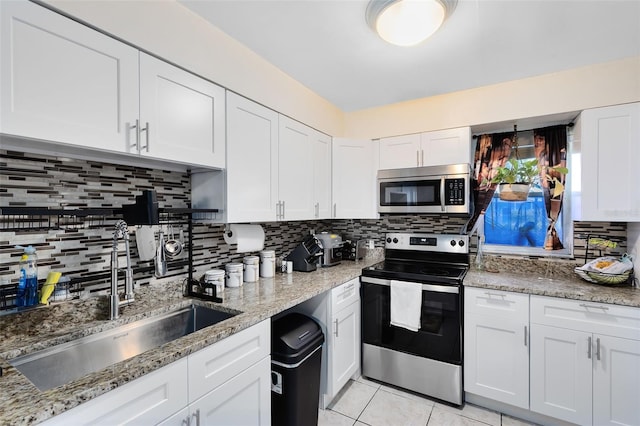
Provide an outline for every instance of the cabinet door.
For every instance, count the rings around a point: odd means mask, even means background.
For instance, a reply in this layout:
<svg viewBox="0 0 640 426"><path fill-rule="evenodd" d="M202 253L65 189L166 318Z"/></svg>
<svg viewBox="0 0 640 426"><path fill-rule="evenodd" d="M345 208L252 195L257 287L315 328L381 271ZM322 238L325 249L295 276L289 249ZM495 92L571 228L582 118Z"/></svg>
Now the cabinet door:
<svg viewBox="0 0 640 426"><path fill-rule="evenodd" d="M189 355L188 359L189 371L189 397L191 401L195 400L233 377L270 354L271 345L270 338L270 320L265 320L260 323L230 336L206 348Z"/></svg>
<svg viewBox="0 0 640 426"><path fill-rule="evenodd" d="M425 166L436 165L443 165L464 163L468 164L472 163L472 153L471 133L469 127L451 129L422 133L421 138L421 165Z"/></svg>
<svg viewBox="0 0 640 426"><path fill-rule="evenodd" d="M134 124L138 114L138 51L131 47L31 2L3 1L0 5L1 10L0 71L0 133L126 153L129 141L128 124Z"/></svg>
<svg viewBox="0 0 640 426"><path fill-rule="evenodd" d="M148 425L158 423L187 406L187 357L150 373L81 405L49 420L45 424L50 425L119 425Z"/></svg>
<svg viewBox="0 0 640 426"><path fill-rule="evenodd" d="M330 136L314 131L315 136L312 141L313 145L313 159L314 181L314 218L319 219L327 219L331 218L331 156L332 140Z"/></svg>
<svg viewBox="0 0 640 426"><path fill-rule="evenodd" d="M136 149L141 154L163 159L213 168L225 168L225 92L223 88L165 62L141 52L140 60L140 140Z"/></svg>
<svg viewBox="0 0 640 426"><path fill-rule="evenodd" d="M361 328L360 309L359 301L333 314L332 329L332 335L328 347L329 356L331 357L331 363L329 369L330 376L328 389L330 397L333 398L355 373L359 370L360 364L360 349L361 343L360 332Z"/></svg>
<svg viewBox="0 0 640 426"><path fill-rule="evenodd" d="M283 203L280 214L280 220L293 220L310 219L314 217L314 176L312 143L315 131L307 126L280 114L279 119L279 135L278 186L279 200Z"/></svg>
<svg viewBox="0 0 640 426"><path fill-rule="evenodd" d="M405 135L383 138L380 139L379 149L380 151L380 162L379 169L407 168L420 166L420 134Z"/></svg>
<svg viewBox="0 0 640 426"><path fill-rule="evenodd" d="M340 219L368 219L377 217L375 202L375 177L372 140L358 140L338 138L333 138L332 161L333 168L332 173L333 217Z"/></svg>
<svg viewBox="0 0 640 426"><path fill-rule="evenodd" d="M581 157L582 220L627 221L640 221L640 200L637 183L640 182L640 169L637 165L640 161L640 103L629 104L583 111L580 117Z"/></svg>
<svg viewBox="0 0 640 426"><path fill-rule="evenodd" d="M271 421L271 366L270 357L267 357L231 379L190 405L191 416L196 420L196 425L218 425L233 426L260 425L269 426Z"/></svg>
<svg viewBox="0 0 640 426"><path fill-rule="evenodd" d="M527 328L527 323L518 322L497 316L482 315L465 312L464 339L465 344L464 359L464 387L465 391L525 409L529 409L529 361Z"/></svg>
<svg viewBox="0 0 640 426"><path fill-rule="evenodd" d="M276 221L276 206L278 202L278 113L233 93L227 91L227 167L226 171L227 185L227 222Z"/></svg>
<svg viewBox="0 0 640 426"><path fill-rule="evenodd" d="M593 397L593 425L640 425L640 341L599 335L594 335L594 344Z"/></svg>
<svg viewBox="0 0 640 426"><path fill-rule="evenodd" d="M588 333L536 324L531 324L530 380L530 405L532 411L578 424L585 425L592 424L592 358L593 354L591 344L592 335Z"/></svg>

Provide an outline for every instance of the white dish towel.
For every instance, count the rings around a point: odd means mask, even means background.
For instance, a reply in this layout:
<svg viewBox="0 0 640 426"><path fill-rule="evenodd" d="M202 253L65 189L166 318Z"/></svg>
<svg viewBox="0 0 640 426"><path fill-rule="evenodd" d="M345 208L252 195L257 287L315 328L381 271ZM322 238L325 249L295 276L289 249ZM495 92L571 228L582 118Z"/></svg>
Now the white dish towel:
<svg viewBox="0 0 640 426"><path fill-rule="evenodd" d="M415 332L420 329L420 324L422 297L422 285L419 283L406 282L391 280L390 293L390 307L391 325L402 327Z"/></svg>

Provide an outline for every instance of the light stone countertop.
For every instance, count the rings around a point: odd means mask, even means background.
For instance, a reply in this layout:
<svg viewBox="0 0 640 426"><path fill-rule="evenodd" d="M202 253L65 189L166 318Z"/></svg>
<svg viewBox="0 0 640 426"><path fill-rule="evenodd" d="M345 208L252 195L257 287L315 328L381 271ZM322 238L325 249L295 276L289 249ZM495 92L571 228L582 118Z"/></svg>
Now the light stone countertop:
<svg viewBox="0 0 640 426"><path fill-rule="evenodd" d="M475 267L471 268L464 280L464 286L475 287L524 293L593 302L607 303L611 304L635 307L640 307L640 287L625 285L608 286L590 283L578 277L573 271L574 263L550 260L524 261L515 261L511 259L494 259L488 262L484 270L479 270Z"/></svg>
<svg viewBox="0 0 640 426"><path fill-rule="evenodd" d="M275 278L262 278L256 283L246 283L240 288L225 288L224 303L216 304L182 296L182 280L142 287L136 291L136 300L132 305L121 308L120 319L108 321L108 302L106 297L64 302L15 314L0 316L0 366L4 372L0 380L0 425L27 425L41 422L203 348L361 275L361 269L381 260L381 251L373 250L370 256L360 261L344 261L339 265L308 273L296 272L289 274L276 273ZM193 303L212 306L218 309L241 313L236 316L166 344L62 386L41 392L26 378L7 362L14 358L141 319L158 315Z"/></svg>
<svg viewBox="0 0 640 426"><path fill-rule="evenodd" d="M258 283L246 283L241 288L225 288L225 300L221 305L182 297L182 280L161 283L136 290L136 303L121 309L120 319L112 321L107 320L108 308L106 297L57 303L52 306L0 317L0 365L4 373L0 380L0 425L21 425L38 423L109 391L216 342L361 275L361 269L382 260L381 251L375 251L365 260L355 262L343 261L340 265L307 273L277 274L274 278L261 278ZM9 363L10 359L141 319L158 315L192 303L213 306L217 309L241 313L234 317L72 382L47 391L41 392ZM472 267L464 279L464 286L485 288L629 306L640 307L640 287L600 286L583 281L562 263L550 262L541 270L539 261L530 263L503 259L489 262L483 271Z"/></svg>

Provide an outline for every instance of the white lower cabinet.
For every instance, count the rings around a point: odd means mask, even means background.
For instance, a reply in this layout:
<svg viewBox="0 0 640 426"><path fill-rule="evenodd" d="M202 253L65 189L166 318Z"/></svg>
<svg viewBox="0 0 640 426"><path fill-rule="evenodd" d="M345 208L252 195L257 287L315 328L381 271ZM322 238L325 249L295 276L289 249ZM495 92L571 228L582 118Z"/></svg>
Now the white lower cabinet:
<svg viewBox="0 0 640 426"><path fill-rule="evenodd" d="M320 391L320 408L326 408L352 376L356 376L360 369L361 347L360 331L361 327L360 298L360 282L358 277L331 290L317 296L291 309L291 311L299 312L312 317L319 322L325 336L325 342L323 346Z"/></svg>
<svg viewBox="0 0 640 426"><path fill-rule="evenodd" d="M144 376L47 421L46 425L112 425L116 424L145 425L161 424L166 425L269 425L271 420L270 341L270 320L265 320L169 365Z"/></svg>
<svg viewBox="0 0 640 426"><path fill-rule="evenodd" d="M531 410L536 412L583 425L640 425L640 309L629 307L589 302L584 302L531 295Z"/></svg>
<svg viewBox="0 0 640 426"><path fill-rule="evenodd" d="M468 392L525 409L529 409L529 347L528 336L529 314L529 296L525 294L466 287L465 291L464 338L465 345L464 358L464 390Z"/></svg>
<svg viewBox="0 0 640 426"><path fill-rule="evenodd" d="M53 418L46 421L45 425L58 425L62 426L73 425L151 425L156 424L184 407L188 404L187 365L187 358L182 359L148 374Z"/></svg>

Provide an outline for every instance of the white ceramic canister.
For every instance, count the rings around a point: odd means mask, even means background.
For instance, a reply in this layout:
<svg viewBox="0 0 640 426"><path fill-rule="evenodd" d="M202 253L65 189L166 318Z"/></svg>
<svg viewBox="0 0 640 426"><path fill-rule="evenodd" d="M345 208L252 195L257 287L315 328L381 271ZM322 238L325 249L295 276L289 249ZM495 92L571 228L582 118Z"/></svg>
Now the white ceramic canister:
<svg viewBox="0 0 640 426"><path fill-rule="evenodd" d="M221 298L223 297L225 281L225 271L220 269L213 269L205 272L204 278L205 284L210 285L216 288L216 296ZM214 294L211 291L211 294L206 293L211 296Z"/></svg>
<svg viewBox="0 0 640 426"><path fill-rule="evenodd" d="M244 270L244 282L254 282L258 281L259 271L259 256L247 256L243 258Z"/></svg>
<svg viewBox="0 0 640 426"><path fill-rule="evenodd" d="M260 277L269 278L275 276L275 267L276 259L274 250L264 250L259 253L260 257Z"/></svg>
<svg viewBox="0 0 640 426"><path fill-rule="evenodd" d="M226 275L226 287L240 287L243 283L243 263L230 263L225 265Z"/></svg>

